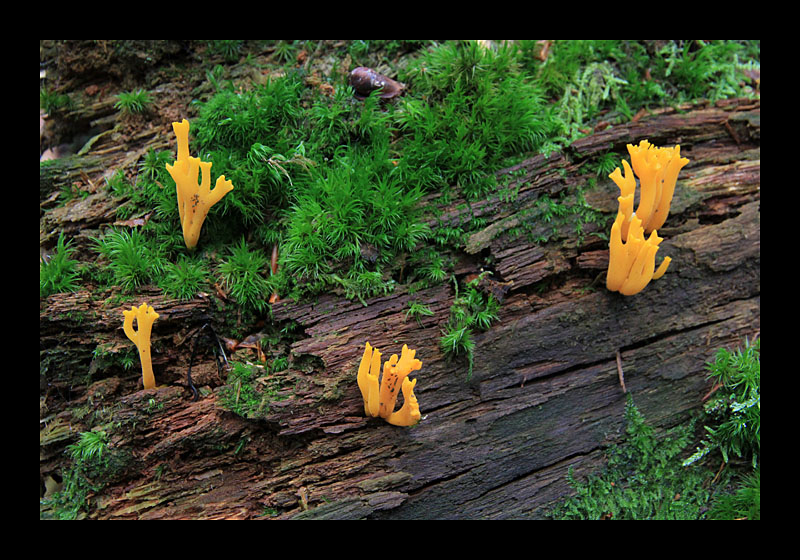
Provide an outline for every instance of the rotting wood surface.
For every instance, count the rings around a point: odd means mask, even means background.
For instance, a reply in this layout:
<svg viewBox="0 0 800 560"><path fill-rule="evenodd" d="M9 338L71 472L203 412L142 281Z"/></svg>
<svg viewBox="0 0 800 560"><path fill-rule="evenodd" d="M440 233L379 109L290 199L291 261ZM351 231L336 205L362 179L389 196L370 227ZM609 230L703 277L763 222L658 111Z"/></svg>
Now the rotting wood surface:
<svg viewBox="0 0 800 560"><path fill-rule="evenodd" d="M298 323L303 334L292 344L293 365L274 376L283 389L261 420L251 422L221 409L217 402L221 383L210 355L196 365L196 384L214 389L194 403L183 384L191 334L209 318L213 294L185 304L150 295L161 316L154 330L154 367L161 390L137 390L133 379L107 378L82 388L61 368L60 356L72 370L91 368L93 349L102 342L113 348L128 345L121 331L121 311L82 293L50 296L40 312L40 346L44 369L40 398L48 426L71 426L41 440L41 477L59 468L63 447L83 426L73 407L110 407L117 426L110 447L133 455L132 466L95 495L93 517L158 519L237 518L539 518L570 490L565 477L570 466L579 478L601 465L605 446L615 441L623 428L624 395L619 382L616 356L619 351L627 389L648 421L662 428L674 426L699 407L709 388L704 365L720 346L733 347L760 330L760 102L749 100L730 101L668 110L578 140L563 154L537 156L505 171L520 188L513 204L496 197L464 209L463 201L453 201L439 219L459 224L469 215L485 218L486 227L468 238L456 269L460 278L477 273L486 262L506 292L498 320L487 332L475 333L474 371L468 381L466 360L446 360L437 344L455 293L448 283L409 295L401 285L393 294L368 300L368 307L331 294L306 303L280 302L273 307L273 321ZM627 158L626 144L645 138L658 145L681 144L681 152L692 161L681 172L658 258L673 257L668 273L631 298L605 290L608 245L587 226L580 244L566 226L543 245L507 235L541 194L553 196L590 178L586 159L605 150ZM424 419L414 428L400 428L366 417L354 376L366 340L388 356L407 343L423 362L415 389ZM618 188L603 176L585 198L592 207L614 217ZM405 315L411 300L427 305L435 314L416 320ZM244 350L236 359L254 359Z"/></svg>

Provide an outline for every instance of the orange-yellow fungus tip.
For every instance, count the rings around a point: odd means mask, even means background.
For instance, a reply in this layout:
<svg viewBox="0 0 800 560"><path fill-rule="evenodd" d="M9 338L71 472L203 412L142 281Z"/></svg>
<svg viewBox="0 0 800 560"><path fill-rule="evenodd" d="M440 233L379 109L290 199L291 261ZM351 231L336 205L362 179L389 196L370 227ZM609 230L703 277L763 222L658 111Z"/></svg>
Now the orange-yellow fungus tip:
<svg viewBox="0 0 800 560"><path fill-rule="evenodd" d="M639 178L640 186L639 202L635 214L641 219L644 230L647 234L662 227L667 218L673 197L679 171L690 161L680 156L680 146L659 148L651 144L646 140L642 140L637 146L628 143L627 147L631 160L630 166L624 159L625 176L616 168L609 176L621 190L620 208L625 214L626 220L622 228L622 240L627 240L627 223L631 220L633 200L624 198L634 194L636 184L634 175Z"/></svg>

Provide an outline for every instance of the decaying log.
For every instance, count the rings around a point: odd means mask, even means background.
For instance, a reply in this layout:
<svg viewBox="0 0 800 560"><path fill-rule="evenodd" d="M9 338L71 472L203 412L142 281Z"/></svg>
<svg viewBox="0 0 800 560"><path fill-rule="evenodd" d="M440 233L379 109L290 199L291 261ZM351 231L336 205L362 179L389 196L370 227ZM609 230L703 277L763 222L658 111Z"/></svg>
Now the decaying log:
<svg viewBox="0 0 800 560"><path fill-rule="evenodd" d="M475 332L474 369L468 378L465 358L447 359L438 345L455 293L449 282L410 294L402 285L392 294L367 300L367 306L330 293L310 302L273 304L271 320L279 326L295 325L289 368L269 375L272 391L258 419L241 418L220 406L221 384L211 355L203 356L199 384L209 389L195 402L181 380L188 358L186 338L215 312L214 295L181 304L150 293L165 310L154 331L154 367L161 389L138 391L133 374L106 376L80 388L98 344L124 345L120 306L93 299L86 293L52 295L41 308L42 404L48 425L40 469L43 477L58 470L60 451L84 425L65 401L79 402L95 411L102 407L114 429L110 447L129 456L129 467L93 497L92 518L182 519L187 518L539 518L570 490L564 475L571 466L578 478L601 465L604 448L617 439L623 427L625 396L620 386L617 355L624 370L626 388L648 421L663 429L675 425L697 410L709 387L704 366L720 346L732 347L760 332L760 103L749 99L664 110L629 124L611 127L576 142L562 154L536 156L500 173L517 192L513 200L500 195L469 205L458 199L439 212L438 223L462 225L471 217L485 218L485 228L470 231L455 269L460 279L485 269L506 286L498 321L485 332ZM682 170L659 254L673 257L668 273L632 298L606 291L607 224L587 224L580 239L569 224L526 224L537 198L568 193L596 176L590 160L604 151L627 157L625 144L646 138L661 146L679 143L690 164ZM423 362L415 391L424 417L417 426L403 429L364 415L355 372L367 341L388 356L407 343ZM612 219L619 189L602 176L584 198L591 207ZM405 316L412 301L427 305L434 314L415 318ZM234 359L255 360L251 350L239 350ZM548 242L530 242L539 231L548 233ZM511 235L521 223L531 235ZM72 356L69 365L57 363L60 355Z"/></svg>

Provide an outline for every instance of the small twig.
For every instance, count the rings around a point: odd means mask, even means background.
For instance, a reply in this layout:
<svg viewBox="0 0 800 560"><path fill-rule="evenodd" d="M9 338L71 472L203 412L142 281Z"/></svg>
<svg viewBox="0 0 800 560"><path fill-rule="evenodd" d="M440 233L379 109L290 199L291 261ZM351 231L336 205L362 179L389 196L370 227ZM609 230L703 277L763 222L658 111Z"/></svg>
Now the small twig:
<svg viewBox="0 0 800 560"><path fill-rule="evenodd" d="M92 193L96 192L97 188L91 180L86 172L82 170L80 170L80 174L82 178L86 181L91 188Z"/></svg>
<svg viewBox="0 0 800 560"><path fill-rule="evenodd" d="M276 275L278 271L278 245L276 241L273 246L271 258L271 275ZM279 297L277 291L273 291L273 292L269 299L269 303L271 304L279 301Z"/></svg>
<svg viewBox="0 0 800 560"><path fill-rule="evenodd" d="M616 353L616 359L618 375L621 387L622 387L623 393L627 393L626 384L625 386L624 376L622 368L620 351L617 348Z"/></svg>
<svg viewBox="0 0 800 560"><path fill-rule="evenodd" d="M724 126L733 139L737 145L737 146L741 146L741 142L738 136L730 124L729 119L726 119L725 123L724 121Z"/></svg>
<svg viewBox="0 0 800 560"><path fill-rule="evenodd" d="M716 474L712 480L712 484L716 483L718 480L726 464L724 460L722 462L719 469Z"/></svg>
<svg viewBox="0 0 800 560"><path fill-rule="evenodd" d="M720 388L722 387L722 383L715 383L713 387L710 390L701 400L701 402L705 402L709 397Z"/></svg>
<svg viewBox="0 0 800 560"><path fill-rule="evenodd" d="M301 507L303 511L308 510L308 493L307 488L303 486L298 489L297 494L300 499L301 503Z"/></svg>
<svg viewBox="0 0 800 560"><path fill-rule="evenodd" d="M589 285L589 288L593 288L598 285L599 285L602 280L606 274L605 270L602 272L598 273L598 274Z"/></svg>
<svg viewBox="0 0 800 560"><path fill-rule="evenodd" d="M191 373L200 340L202 338L204 330L209 330L208 336L213 338L212 345L219 378L222 380L222 366L220 354L225 363L226 367L230 367L223 345L213 328L209 323L205 323L195 334L195 338L193 347L187 372L187 384L193 394L193 401L199 400L199 393L192 380ZM215 347L213 342L217 342Z"/></svg>

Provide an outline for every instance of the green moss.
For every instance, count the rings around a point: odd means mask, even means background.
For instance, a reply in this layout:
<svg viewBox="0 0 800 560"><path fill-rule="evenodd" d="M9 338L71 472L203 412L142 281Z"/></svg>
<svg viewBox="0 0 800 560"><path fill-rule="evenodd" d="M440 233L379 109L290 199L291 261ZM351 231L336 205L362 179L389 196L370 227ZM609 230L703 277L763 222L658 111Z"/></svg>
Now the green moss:
<svg viewBox="0 0 800 560"><path fill-rule="evenodd" d="M66 450L71 460L71 464L62 470L63 488L51 497L40 502L40 517L51 519L84 519L94 506L91 498L129 468L133 459L129 454L121 450L112 450L108 445L109 436L105 430L96 429L92 431L80 433L77 442L67 446Z"/></svg>
<svg viewBox="0 0 800 560"><path fill-rule="evenodd" d="M125 291L130 292L143 285L154 281L159 278L164 269L165 263L165 256L162 248L155 241L138 230L112 229L100 238L93 239L98 252L108 260L108 266L101 275L107 282L111 282L120 287Z"/></svg>
<svg viewBox="0 0 800 560"><path fill-rule="evenodd" d="M433 316L434 314L432 310L427 306L416 301L409 301L409 308L406 312L406 319L410 316L414 318L421 327L421 322L420 317L425 316Z"/></svg>
<svg viewBox="0 0 800 560"><path fill-rule="evenodd" d="M468 362L467 381L471 377L473 366L473 356L475 344L472 338L473 330L477 329L483 331L488 330L492 323L498 319L499 303L491 294L481 292L478 287L483 277L491 273L487 271L465 284L465 288L461 294L458 293L458 285L454 282L456 295L450 309L450 317L439 341L440 347L445 354L453 357L465 356Z"/></svg>
<svg viewBox="0 0 800 560"><path fill-rule="evenodd" d="M55 113L61 110L67 109L72 107L73 103L71 99L68 95L55 92L47 88L43 87L40 90L40 108L51 114Z"/></svg>
<svg viewBox="0 0 800 560"><path fill-rule="evenodd" d="M55 293L76 291L79 287L78 282L79 274L78 270L79 262L71 258L75 251L65 239L62 231L58 238L55 253L48 258L42 257L40 261L40 299Z"/></svg>
<svg viewBox="0 0 800 560"><path fill-rule="evenodd" d="M733 457L750 461L754 469L759 464L760 452L760 337L752 343L746 340L743 348L733 351L723 348L718 350L714 362L707 364L710 378L714 380L718 389L706 403L704 407L708 422L705 428L708 438L693 456L685 461L686 465L692 464L714 450L719 450L726 464Z"/></svg>
<svg viewBox="0 0 800 560"><path fill-rule="evenodd" d="M627 395L625 414L627 436L607 452L608 463L603 472L591 475L582 481L577 480L570 469L568 479L576 494L556 506L551 514L555 518L570 519L760 519L760 467L755 468L760 454L760 339L753 343L745 342L744 348L733 352L720 348L714 361L708 364L710 376L720 382L716 397L706 404L702 420L711 440L687 459L681 461L694 437L694 421L676 427L659 437L635 406L631 394ZM720 470L717 455L711 471L702 461L718 450L728 468ZM744 459L753 464L744 470L728 463L732 455Z"/></svg>
<svg viewBox="0 0 800 560"><path fill-rule="evenodd" d="M239 243L231 247L228 258L218 268L229 295L243 308L261 312L266 310L269 293L267 283L263 275L268 263L267 257L256 248L250 248L242 237Z"/></svg>
<svg viewBox="0 0 800 560"><path fill-rule="evenodd" d="M692 425L680 426L659 438L637 409L629 392L625 410L626 436L622 442L608 450L608 466L602 474L593 474L583 481L576 480L570 467L568 479L576 494L557 506L550 515L558 519L701 519L711 497L707 482L714 476L708 469L683 469L679 456L692 438Z"/></svg>
<svg viewBox="0 0 800 560"><path fill-rule="evenodd" d="M164 263L165 271L160 284L165 293L172 297L183 300L190 300L201 290L207 287L210 274L205 260L198 258L194 255L179 255L175 263L169 262Z"/></svg>
<svg viewBox="0 0 800 560"><path fill-rule="evenodd" d="M508 156L537 151L559 128L544 100L543 91L530 76L522 72L513 47L505 46L496 51L483 48L475 42L451 42L426 52L409 67L405 76L413 95L404 97L397 114L398 125L404 133L403 152L399 167L399 172L415 183L439 190L457 184L473 199L485 194L495 187L494 173Z"/></svg>
<svg viewBox="0 0 800 560"><path fill-rule="evenodd" d="M609 109L613 118L619 115L628 120L641 108L656 105L681 103L701 98L716 99L754 94L753 83L745 71L760 63L760 41L682 41L577 40L579 41L553 41L545 62L535 57L538 49L529 42L521 42L522 63L528 70L537 74L539 85L561 106L560 115L565 123L580 124L587 117ZM566 130L574 134L580 126L568 126Z"/></svg>
<svg viewBox="0 0 800 560"><path fill-rule="evenodd" d="M703 97L715 98L755 93L749 72L759 64L759 41L554 41L545 60L540 60L537 42L519 41L488 50L473 41L449 42L355 41L341 47L337 53L365 63L392 53L412 53L397 75L407 86L404 96L386 101L373 94L363 101L354 99L345 74L335 68L322 77L326 95L296 67L260 83L225 81L229 68L221 66L206 73L217 92L198 103L190 134L191 152L214 164L214 172L233 181L236 188L213 207L202 231L197 262L178 261L183 248L173 184L163 166L176 156L169 151L147 152L134 183L117 174L108 180L108 189L122 200L117 220L146 218L138 239L124 239L115 231L97 248L112 264L98 278L132 291L145 283L157 284L174 297L190 298L204 282L220 281L220 259L245 236L250 251L269 256L276 244L279 250L279 273L273 277L265 270L264 300L275 290L283 297L303 298L331 290L360 301L392 290L396 281L441 283L448 273L447 252L462 248L467 235L485 226L484 217L428 228L423 211L435 216L437 207L421 208L424 195L438 191L438 206L447 205L455 185L471 201L499 191L503 200L514 205L519 189L497 184L494 173L511 161L566 146L601 118L613 124L627 121L642 107ZM580 189L558 198L541 198L514 230L538 242L550 240L560 224L569 221L572 236L582 237L584 225L597 218L582 200ZM210 41L209 51L238 61L250 43L239 41ZM412 261L433 241L438 256L423 274L400 272ZM296 48L315 49L321 44L277 42L273 58L291 66ZM131 96L130 110L146 105L144 93ZM148 264L125 248L144 248ZM258 298L249 293L245 305L259 310ZM612 163L601 157L596 164L599 174ZM180 290L181 279L187 279L187 290Z"/></svg>
<svg viewBox="0 0 800 560"><path fill-rule="evenodd" d="M715 500L708 515L708 519L723 520L760 520L760 467L750 474L744 476L740 484L733 493L721 495Z"/></svg>
<svg viewBox="0 0 800 560"><path fill-rule="evenodd" d="M253 419L262 417L270 411L270 403L288 398L281 394L283 388L278 377L274 375L276 368L271 368L238 362L232 362L232 370L228 373L227 384L221 390L218 402L220 406L245 418Z"/></svg>
<svg viewBox="0 0 800 560"><path fill-rule="evenodd" d="M123 114L129 115L145 113L152 102L148 91L141 89L135 91L121 92L118 96L118 100L113 106Z"/></svg>

